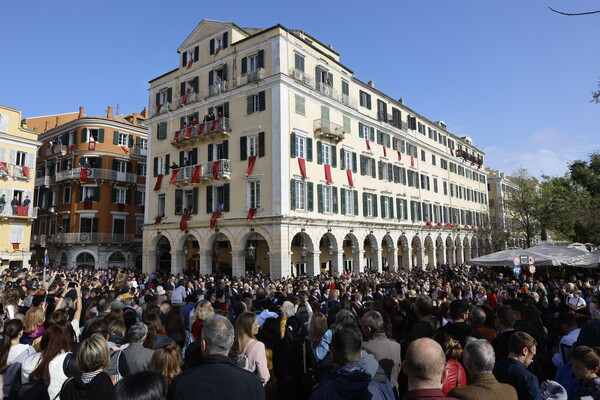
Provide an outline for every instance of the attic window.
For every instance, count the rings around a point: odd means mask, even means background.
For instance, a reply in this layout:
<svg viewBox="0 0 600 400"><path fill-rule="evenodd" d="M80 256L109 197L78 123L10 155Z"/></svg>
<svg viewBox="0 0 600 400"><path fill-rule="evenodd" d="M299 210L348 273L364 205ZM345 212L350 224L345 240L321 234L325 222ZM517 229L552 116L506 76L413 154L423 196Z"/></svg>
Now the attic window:
<svg viewBox="0 0 600 400"><path fill-rule="evenodd" d="M195 46L195 47L183 52L182 57L182 67L191 68L193 62L197 62L199 59L199 46Z"/></svg>
<svg viewBox="0 0 600 400"><path fill-rule="evenodd" d="M210 40L210 54L216 56L222 48L223 49L224 49L228 47L228 32L224 32L223 34Z"/></svg>

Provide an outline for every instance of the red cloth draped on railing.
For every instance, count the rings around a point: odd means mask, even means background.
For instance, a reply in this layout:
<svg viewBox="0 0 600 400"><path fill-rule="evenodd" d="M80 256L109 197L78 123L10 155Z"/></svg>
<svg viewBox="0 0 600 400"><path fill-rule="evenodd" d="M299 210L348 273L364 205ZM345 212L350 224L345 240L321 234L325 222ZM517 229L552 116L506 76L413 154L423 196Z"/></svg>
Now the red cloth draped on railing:
<svg viewBox="0 0 600 400"><path fill-rule="evenodd" d="M206 126L206 123L201 123L199 126L199 136L200 136L204 135Z"/></svg>
<svg viewBox="0 0 600 400"><path fill-rule="evenodd" d="M88 199L84 200L84 209L89 210L91 210L93 207L93 202L90 198L86 198Z"/></svg>
<svg viewBox="0 0 600 400"><path fill-rule="evenodd" d="M178 169L174 169L171 177L169 183L169 185L172 185L176 180L180 170Z"/></svg>
<svg viewBox="0 0 600 400"><path fill-rule="evenodd" d="M51 145L51 154L54 155L55 153L55 146L53 145Z"/></svg>
<svg viewBox="0 0 600 400"><path fill-rule="evenodd" d="M174 136L173 142L174 141L176 144L179 140L180 134L180 131L175 131Z"/></svg>
<svg viewBox="0 0 600 400"><path fill-rule="evenodd" d="M250 208L248 212L247 219L248 221L252 221L250 220L254 219L254 216L257 210L257 208Z"/></svg>
<svg viewBox="0 0 600 400"><path fill-rule="evenodd" d="M302 158L298 158L298 162L301 174L304 179L308 178L307 177L306 171L306 167L305 160Z"/></svg>
<svg viewBox="0 0 600 400"><path fill-rule="evenodd" d="M155 219L155 224L159 224L161 222L162 218L161 216L156 216Z"/></svg>
<svg viewBox="0 0 600 400"><path fill-rule="evenodd" d="M370 143L370 142L367 138L366 141L366 146L368 150L371 150Z"/></svg>
<svg viewBox="0 0 600 400"><path fill-rule="evenodd" d="M154 191L156 191L160 190L163 176L164 175L160 174L157 176L157 180L154 189Z"/></svg>
<svg viewBox="0 0 600 400"><path fill-rule="evenodd" d="M20 243L12 243L12 246L13 250L19 250L20 246Z"/></svg>
<svg viewBox="0 0 600 400"><path fill-rule="evenodd" d="M354 187L353 177L352 174L352 170L348 169L347 168L346 172L348 180L348 184L352 187Z"/></svg>
<svg viewBox="0 0 600 400"><path fill-rule="evenodd" d="M7 174L8 172L7 163L5 162L0 162L0 166Z"/></svg>
<svg viewBox="0 0 600 400"><path fill-rule="evenodd" d="M386 146L383 146L383 151L384 157L387 157L387 150Z"/></svg>
<svg viewBox="0 0 600 400"><path fill-rule="evenodd" d="M189 213L185 213L184 215L183 213L180 223L180 230L182 231L186 231L187 229L187 222L189 219L191 215Z"/></svg>
<svg viewBox="0 0 600 400"><path fill-rule="evenodd" d="M123 150L125 154L128 154L129 150L130 149L126 146L122 145L120 145L121 149Z"/></svg>
<svg viewBox="0 0 600 400"><path fill-rule="evenodd" d="M158 104L156 107L156 112L157 114L160 113L161 107L162 109L162 104Z"/></svg>
<svg viewBox="0 0 600 400"><path fill-rule="evenodd" d="M188 94L185 94L183 97L182 101L182 105L186 105L188 97Z"/></svg>
<svg viewBox="0 0 600 400"><path fill-rule="evenodd" d="M332 177L331 174L331 166L328 164L324 164L324 167L325 175L327 183L333 183Z"/></svg>
<svg viewBox="0 0 600 400"><path fill-rule="evenodd" d="M450 148L450 152L452 156L454 156L454 152L452 148Z"/></svg>
<svg viewBox="0 0 600 400"><path fill-rule="evenodd" d="M214 213L213 211L210 221L210 228L212 229L216 229L217 225L217 222L221 214L221 211L215 211Z"/></svg>
<svg viewBox="0 0 600 400"><path fill-rule="evenodd" d="M190 69L193 64L193 59L192 59L188 61L187 65L187 69Z"/></svg>
<svg viewBox="0 0 600 400"><path fill-rule="evenodd" d="M248 159L248 167L246 171L245 170L245 175L247 176L251 175L256 159L256 156L249 156Z"/></svg>
<svg viewBox="0 0 600 400"><path fill-rule="evenodd" d="M211 122L211 124L210 131L213 132L216 130L219 122L219 119L216 119Z"/></svg>
<svg viewBox="0 0 600 400"><path fill-rule="evenodd" d="M414 163L415 165L414 161L415 161L413 156L411 156L411 167L414 167Z"/></svg>
<svg viewBox="0 0 600 400"><path fill-rule="evenodd" d="M93 141L90 141L88 144L88 150L93 151L95 150L95 144L97 144Z"/></svg>
<svg viewBox="0 0 600 400"><path fill-rule="evenodd" d="M75 145L71 144L69 146L69 152L73 152L74 148L74 146Z"/></svg>
<svg viewBox="0 0 600 400"><path fill-rule="evenodd" d="M17 216L28 216L28 212L29 208L28 206L16 206Z"/></svg>
<svg viewBox="0 0 600 400"><path fill-rule="evenodd" d="M218 161L214 161L213 166L213 180L218 180L219 171L221 162L219 159Z"/></svg>
<svg viewBox="0 0 600 400"><path fill-rule="evenodd" d="M25 166L22 166L22 170L23 176L28 178L29 176L29 167Z"/></svg>
<svg viewBox="0 0 600 400"><path fill-rule="evenodd" d="M202 165L196 165L194 168L192 175L191 182L192 183L199 183L200 181L201 174L202 170Z"/></svg>
<svg viewBox="0 0 600 400"><path fill-rule="evenodd" d="M402 157L401 156L401 152L399 151L397 151L398 161L401 161Z"/></svg>
<svg viewBox="0 0 600 400"><path fill-rule="evenodd" d="M184 138L189 139L191 137L192 127L187 127L184 132Z"/></svg>
<svg viewBox="0 0 600 400"><path fill-rule="evenodd" d="M87 183L88 169L86 168L81 168L80 173L80 183Z"/></svg>

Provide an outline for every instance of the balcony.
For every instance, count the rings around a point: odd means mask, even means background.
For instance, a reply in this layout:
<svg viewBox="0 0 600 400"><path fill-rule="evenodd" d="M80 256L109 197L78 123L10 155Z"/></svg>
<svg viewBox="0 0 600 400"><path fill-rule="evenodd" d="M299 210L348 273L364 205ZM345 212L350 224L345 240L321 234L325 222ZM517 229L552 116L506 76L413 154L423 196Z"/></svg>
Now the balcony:
<svg viewBox="0 0 600 400"><path fill-rule="evenodd" d="M391 115L381 111L378 111L378 120L384 122L397 128L405 132L408 130L408 123L401 120L396 119Z"/></svg>
<svg viewBox="0 0 600 400"><path fill-rule="evenodd" d="M199 93L193 92L191 92L179 98L178 107L182 107L196 102L201 101L201 97Z"/></svg>
<svg viewBox="0 0 600 400"><path fill-rule="evenodd" d="M37 177L35 180L35 187L48 187L50 184L50 176L40 176L42 177Z"/></svg>
<svg viewBox="0 0 600 400"><path fill-rule="evenodd" d="M332 122L321 118L314 120L313 124L314 134L318 135L332 139L336 141L341 141L344 137L345 133L342 126L338 124Z"/></svg>
<svg viewBox="0 0 600 400"><path fill-rule="evenodd" d="M99 233L95 232L89 233L70 233L52 234L49 239L49 242L55 244L124 244L133 242L134 234Z"/></svg>
<svg viewBox="0 0 600 400"><path fill-rule="evenodd" d="M193 125L184 129L174 132L171 143L176 146L180 146L186 142L192 142L198 139L202 140L209 137L212 135L223 134L228 136L229 132L231 131L229 118L222 117L214 120Z"/></svg>
<svg viewBox="0 0 600 400"><path fill-rule="evenodd" d="M208 86L210 87L208 89L208 94L209 96L216 95L223 93L227 91L227 81L221 81Z"/></svg>
<svg viewBox="0 0 600 400"><path fill-rule="evenodd" d="M257 69L238 76L237 79L237 85L240 86L253 82L258 81L264 79L265 75L265 69L263 68L259 68Z"/></svg>
<svg viewBox="0 0 600 400"><path fill-rule="evenodd" d="M17 165L9 165L9 171L11 166L12 168L12 174L13 178L18 179L22 179L29 180L30 178L31 171L29 167Z"/></svg>
<svg viewBox="0 0 600 400"><path fill-rule="evenodd" d="M294 79L308 87L313 88L314 88L314 79L310 76L304 72L298 69L294 68L292 68L289 73Z"/></svg>
<svg viewBox="0 0 600 400"><path fill-rule="evenodd" d="M200 180L203 181L224 180L229 180L231 176L231 163L229 159L220 159L220 160L189 166L181 167L176 179L175 184L185 185L191 183L194 171L196 167L200 166ZM219 165L216 177L214 173L217 162Z"/></svg>
<svg viewBox="0 0 600 400"><path fill-rule="evenodd" d="M46 149L46 156L63 155L68 151L68 147L69 146L58 143L56 143L52 146L48 145Z"/></svg>
<svg viewBox="0 0 600 400"><path fill-rule="evenodd" d="M148 151L147 147L143 147L139 145L134 145L131 149L131 154L137 156L147 157Z"/></svg>
<svg viewBox="0 0 600 400"><path fill-rule="evenodd" d="M132 173L122 172L114 170L95 168L87 168L87 180L111 181L115 181L129 183L137 183L137 175ZM81 167L77 168L74 168L70 170L62 171L55 174L55 182L71 180L75 180L79 181L81 177Z"/></svg>
<svg viewBox="0 0 600 400"><path fill-rule="evenodd" d="M47 236L43 234L42 235L38 235L34 234L31 239L30 242L31 246L40 246L44 247L46 246L46 242Z"/></svg>
<svg viewBox="0 0 600 400"><path fill-rule="evenodd" d="M166 113L169 111L170 111L170 104L169 102L165 102L165 103L156 105L155 114L153 115L158 115Z"/></svg>
<svg viewBox="0 0 600 400"><path fill-rule="evenodd" d="M337 101L339 100L337 91L331 86L330 85L325 83L326 82L317 82L315 87L317 91L326 96L336 100Z"/></svg>
<svg viewBox="0 0 600 400"><path fill-rule="evenodd" d="M358 101L355 99L346 94L342 94L340 97L339 102L353 109L357 110L358 108Z"/></svg>
<svg viewBox="0 0 600 400"><path fill-rule="evenodd" d="M7 203L0 212L0 216L2 219L15 218L37 218L38 211L38 207L28 206L18 206L14 207Z"/></svg>

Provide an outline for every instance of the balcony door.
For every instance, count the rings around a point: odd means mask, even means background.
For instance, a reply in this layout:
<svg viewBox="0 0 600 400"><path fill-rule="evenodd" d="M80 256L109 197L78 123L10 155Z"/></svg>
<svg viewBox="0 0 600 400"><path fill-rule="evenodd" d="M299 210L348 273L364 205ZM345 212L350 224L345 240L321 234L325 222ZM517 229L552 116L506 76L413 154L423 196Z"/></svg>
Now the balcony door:
<svg viewBox="0 0 600 400"><path fill-rule="evenodd" d="M119 243L123 243L124 242L125 232L125 219L123 218L114 218L113 221L113 242Z"/></svg>

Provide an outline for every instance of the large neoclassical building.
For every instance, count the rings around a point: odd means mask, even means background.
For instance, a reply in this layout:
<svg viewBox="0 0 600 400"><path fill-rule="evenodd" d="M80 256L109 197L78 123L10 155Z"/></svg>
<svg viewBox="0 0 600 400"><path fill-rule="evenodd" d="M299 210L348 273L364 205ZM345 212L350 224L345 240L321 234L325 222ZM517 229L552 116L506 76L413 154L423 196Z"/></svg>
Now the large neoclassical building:
<svg viewBox="0 0 600 400"><path fill-rule="evenodd" d="M150 81L149 164L143 247L145 270L166 269L174 273L194 269L201 273L224 272L239 276L248 271L268 273L274 276L308 273L423 268L446 263L459 263L486 251L486 241L478 237L478 227L487 220L487 187L483 153L473 145L471 138L452 135L442 121L434 122L367 83L359 81L334 50L304 32L277 25L266 29L242 28L233 23L202 20L178 48L178 67Z"/></svg>

